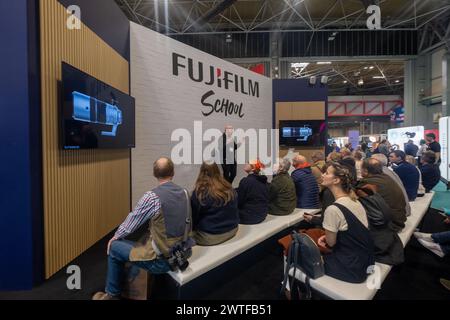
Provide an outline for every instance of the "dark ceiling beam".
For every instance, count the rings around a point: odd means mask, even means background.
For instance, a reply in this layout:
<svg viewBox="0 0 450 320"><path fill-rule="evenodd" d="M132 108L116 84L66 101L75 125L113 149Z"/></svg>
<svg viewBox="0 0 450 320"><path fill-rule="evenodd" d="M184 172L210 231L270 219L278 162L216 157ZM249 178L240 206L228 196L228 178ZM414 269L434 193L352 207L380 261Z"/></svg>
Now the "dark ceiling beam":
<svg viewBox="0 0 450 320"><path fill-rule="evenodd" d="M196 25L197 27L201 27L207 23L212 19L214 18L233 5L237 0L225 0L221 2L217 5L217 6L211 9L196 21Z"/></svg>
<svg viewBox="0 0 450 320"><path fill-rule="evenodd" d="M377 0L361 0L362 4L363 3L365 9L366 7L366 10L368 6L373 5L379 5L379 1Z"/></svg>
<svg viewBox="0 0 450 320"><path fill-rule="evenodd" d="M361 0L362 3L365 8L367 8L370 4L371 6L371 1L369 0Z"/></svg>

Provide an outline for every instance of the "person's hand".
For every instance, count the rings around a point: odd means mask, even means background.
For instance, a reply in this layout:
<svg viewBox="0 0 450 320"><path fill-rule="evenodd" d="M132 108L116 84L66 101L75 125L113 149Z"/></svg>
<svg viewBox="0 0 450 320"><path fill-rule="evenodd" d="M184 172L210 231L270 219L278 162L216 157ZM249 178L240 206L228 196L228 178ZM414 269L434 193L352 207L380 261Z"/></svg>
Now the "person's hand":
<svg viewBox="0 0 450 320"><path fill-rule="evenodd" d="M314 216L308 213L304 213L304 220L308 222L312 222L311 221L313 217Z"/></svg>
<svg viewBox="0 0 450 320"><path fill-rule="evenodd" d="M328 249L326 241L326 235L321 236L318 240L318 245L321 247L326 248Z"/></svg>
<svg viewBox="0 0 450 320"><path fill-rule="evenodd" d="M112 244L112 242L118 240L117 238L113 237L113 238L109 240L107 247L107 253L108 257L110 253L110 248Z"/></svg>

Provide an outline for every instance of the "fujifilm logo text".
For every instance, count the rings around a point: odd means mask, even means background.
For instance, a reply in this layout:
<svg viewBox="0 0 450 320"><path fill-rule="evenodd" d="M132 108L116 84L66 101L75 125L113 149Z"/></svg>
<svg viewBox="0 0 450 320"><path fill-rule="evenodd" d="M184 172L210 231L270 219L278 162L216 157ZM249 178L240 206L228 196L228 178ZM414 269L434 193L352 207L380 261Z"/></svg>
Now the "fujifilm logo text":
<svg viewBox="0 0 450 320"><path fill-rule="evenodd" d="M234 90L234 91L242 94L259 98L259 83L250 79L246 79L242 76L233 73L228 71L224 71L220 68L212 66L206 67L202 61L195 61L191 58L186 57L177 53L172 53L173 75L175 76L179 76L181 70L187 70L189 77L192 81L206 84L204 85L214 86L228 90Z"/></svg>

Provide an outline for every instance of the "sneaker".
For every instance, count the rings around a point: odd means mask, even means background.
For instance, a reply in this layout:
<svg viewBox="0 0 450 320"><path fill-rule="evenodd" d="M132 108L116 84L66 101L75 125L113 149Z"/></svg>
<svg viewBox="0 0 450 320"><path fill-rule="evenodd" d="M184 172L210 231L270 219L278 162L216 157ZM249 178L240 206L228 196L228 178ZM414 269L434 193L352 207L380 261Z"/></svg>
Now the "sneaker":
<svg viewBox="0 0 450 320"><path fill-rule="evenodd" d="M447 290L450 290L450 280L444 279L443 280L441 277L440 282Z"/></svg>
<svg viewBox="0 0 450 320"><path fill-rule="evenodd" d="M433 242L434 242L432 238L430 233L424 233L418 232L414 232L414 236L418 239L422 239L426 241Z"/></svg>
<svg viewBox="0 0 450 320"><path fill-rule="evenodd" d="M112 296L104 292L97 292L92 298L92 300L119 300L119 298L117 297Z"/></svg>
<svg viewBox="0 0 450 320"><path fill-rule="evenodd" d="M445 255L441 248L439 244L432 242L427 241L422 239L418 239L419 243L420 243L426 248L433 252L435 254L442 258L445 256Z"/></svg>

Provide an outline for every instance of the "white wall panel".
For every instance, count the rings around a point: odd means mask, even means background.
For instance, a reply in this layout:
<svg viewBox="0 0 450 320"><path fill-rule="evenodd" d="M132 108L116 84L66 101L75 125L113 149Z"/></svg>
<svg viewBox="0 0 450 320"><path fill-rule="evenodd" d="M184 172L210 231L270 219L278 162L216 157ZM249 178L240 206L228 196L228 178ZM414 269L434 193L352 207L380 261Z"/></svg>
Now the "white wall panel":
<svg viewBox="0 0 450 320"><path fill-rule="evenodd" d="M204 134L206 129L216 128L222 131L226 124L230 124L237 128L247 129L251 128L271 129L272 121L272 83L270 79L188 46L137 24L131 23L131 93L136 99L136 147L132 152L132 188L133 204L135 204L144 192L156 186L156 182L152 175L152 163L161 156L170 156L172 149L178 142L171 142L171 133L178 128L186 128L193 135L194 121L202 121ZM227 116L223 113L214 113L206 117L201 112L207 109L201 103L202 96L212 89L218 99L224 98L238 104L242 103L244 116L232 115ZM175 182L191 190L198 174L199 165L176 165ZM259 85L259 96L253 96L235 91L234 74L243 77L246 86L249 80ZM188 77L188 57L194 60L194 77L198 74L198 62L203 62L205 81L196 83ZM173 75L173 52L182 55L187 58L180 60L187 68L179 68L179 76ZM221 88L217 83L217 76L213 85L203 83L209 80L210 65L214 67L214 73L217 75L217 68L221 70ZM232 73L231 79L233 80L228 89L224 88L224 71ZM244 175L239 165L235 186ZM211 97L210 102L216 100ZM192 150L192 161L194 156Z"/></svg>

